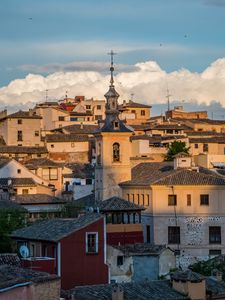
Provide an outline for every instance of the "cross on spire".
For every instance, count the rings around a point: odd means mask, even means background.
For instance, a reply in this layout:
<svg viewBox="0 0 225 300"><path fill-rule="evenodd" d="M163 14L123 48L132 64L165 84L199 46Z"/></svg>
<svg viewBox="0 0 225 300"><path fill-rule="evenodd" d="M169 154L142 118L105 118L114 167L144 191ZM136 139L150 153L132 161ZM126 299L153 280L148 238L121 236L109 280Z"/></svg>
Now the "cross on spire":
<svg viewBox="0 0 225 300"><path fill-rule="evenodd" d="M111 67L110 68L111 76L110 83L112 87L114 82L113 76L114 68L113 64L114 65L113 59L114 55L118 54L116 53L112 50L107 54L111 56Z"/></svg>

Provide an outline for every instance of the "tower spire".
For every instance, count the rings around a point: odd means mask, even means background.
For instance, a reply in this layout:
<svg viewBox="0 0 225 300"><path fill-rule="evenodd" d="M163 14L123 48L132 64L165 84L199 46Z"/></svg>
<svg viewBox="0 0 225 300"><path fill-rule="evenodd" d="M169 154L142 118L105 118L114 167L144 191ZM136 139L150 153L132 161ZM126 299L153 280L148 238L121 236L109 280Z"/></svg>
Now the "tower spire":
<svg viewBox="0 0 225 300"><path fill-rule="evenodd" d="M116 53L112 50L107 54L111 56L111 63L110 70L111 74L110 85L111 87L115 86L113 85L114 83L113 73L114 71L114 63L113 59L114 55L118 54Z"/></svg>

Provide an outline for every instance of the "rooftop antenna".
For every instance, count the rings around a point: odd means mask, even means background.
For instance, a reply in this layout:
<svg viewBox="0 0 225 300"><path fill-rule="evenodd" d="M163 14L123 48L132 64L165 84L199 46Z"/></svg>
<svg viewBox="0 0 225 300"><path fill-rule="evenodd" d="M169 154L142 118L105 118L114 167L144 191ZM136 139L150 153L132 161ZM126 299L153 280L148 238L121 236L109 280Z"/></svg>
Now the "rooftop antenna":
<svg viewBox="0 0 225 300"><path fill-rule="evenodd" d="M68 91L66 89L65 98L66 102L68 98Z"/></svg>
<svg viewBox="0 0 225 300"><path fill-rule="evenodd" d="M107 54L111 56L111 64L110 71L111 73L110 86L113 86L114 81L113 76L114 68L114 64L113 59L114 55L118 54L116 53L112 50L108 53Z"/></svg>
<svg viewBox="0 0 225 300"><path fill-rule="evenodd" d="M45 90L46 94L45 97L46 99L46 103L48 100L48 89Z"/></svg>

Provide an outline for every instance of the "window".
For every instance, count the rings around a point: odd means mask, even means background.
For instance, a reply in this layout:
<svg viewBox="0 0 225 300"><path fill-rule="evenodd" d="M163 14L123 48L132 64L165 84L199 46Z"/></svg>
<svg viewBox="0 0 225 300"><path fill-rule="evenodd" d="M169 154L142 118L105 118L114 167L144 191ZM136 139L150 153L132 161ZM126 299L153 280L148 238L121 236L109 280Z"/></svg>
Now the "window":
<svg viewBox="0 0 225 300"><path fill-rule="evenodd" d="M142 194L142 204L144 207L145 202L144 204L144 198L145 200L144 194Z"/></svg>
<svg viewBox="0 0 225 300"><path fill-rule="evenodd" d="M127 196L127 200L130 201L130 198L128 193Z"/></svg>
<svg viewBox="0 0 225 300"><path fill-rule="evenodd" d="M27 189L22 189L22 193L23 195L28 194L29 194L29 190Z"/></svg>
<svg viewBox="0 0 225 300"><path fill-rule="evenodd" d="M124 256L117 256L117 266L122 266L124 262Z"/></svg>
<svg viewBox="0 0 225 300"><path fill-rule="evenodd" d="M208 152L208 144L203 144L203 152Z"/></svg>
<svg viewBox="0 0 225 300"><path fill-rule="evenodd" d="M63 116L59 116L58 119L58 121L65 121L65 117Z"/></svg>
<svg viewBox="0 0 225 300"><path fill-rule="evenodd" d="M45 168L43 169L42 170L42 175L43 179L48 180L57 180L58 178L58 170L55 168Z"/></svg>
<svg viewBox="0 0 225 300"><path fill-rule="evenodd" d="M87 178L86 181L86 185L91 185L92 183L92 179L91 178Z"/></svg>
<svg viewBox="0 0 225 300"><path fill-rule="evenodd" d="M177 204L177 195L168 195L168 206L176 206Z"/></svg>
<svg viewBox="0 0 225 300"><path fill-rule="evenodd" d="M102 115L95 115L95 120L102 120Z"/></svg>
<svg viewBox="0 0 225 300"><path fill-rule="evenodd" d="M54 144L51 144L51 148L54 148Z"/></svg>
<svg viewBox="0 0 225 300"><path fill-rule="evenodd" d="M17 169L17 174L21 174L21 169Z"/></svg>
<svg viewBox="0 0 225 300"><path fill-rule="evenodd" d="M146 242L149 243L151 242L151 236L150 225L146 225Z"/></svg>
<svg viewBox="0 0 225 300"><path fill-rule="evenodd" d="M209 251L209 255L216 256L217 255L221 255L221 250L219 249L210 249Z"/></svg>
<svg viewBox="0 0 225 300"><path fill-rule="evenodd" d="M187 206L191 206L191 194L187 194Z"/></svg>
<svg viewBox="0 0 225 300"><path fill-rule="evenodd" d="M134 204L134 194L130 194L132 195L132 201Z"/></svg>
<svg viewBox="0 0 225 300"><path fill-rule="evenodd" d="M22 119L18 119L17 122L17 124L22 124Z"/></svg>
<svg viewBox="0 0 225 300"><path fill-rule="evenodd" d="M113 162L119 162L120 160L120 144L118 143L114 143L113 146Z"/></svg>
<svg viewBox="0 0 225 300"><path fill-rule="evenodd" d="M209 243L212 244L221 244L221 227L219 226L210 226L209 229Z"/></svg>
<svg viewBox="0 0 225 300"><path fill-rule="evenodd" d="M139 206L140 204L140 195L138 193L137 196L138 201L137 202Z"/></svg>
<svg viewBox="0 0 225 300"><path fill-rule="evenodd" d="M150 197L148 193L147 195L147 206L151 205L150 204Z"/></svg>
<svg viewBox="0 0 225 300"><path fill-rule="evenodd" d="M74 148L75 146L74 142L71 142L71 147Z"/></svg>
<svg viewBox="0 0 225 300"><path fill-rule="evenodd" d="M23 135L21 130L17 131L17 141L23 141Z"/></svg>
<svg viewBox="0 0 225 300"><path fill-rule="evenodd" d="M86 105L86 109L89 110L91 109L91 105Z"/></svg>
<svg viewBox="0 0 225 300"><path fill-rule="evenodd" d="M39 135L39 131L35 131L35 134L34 134L37 138Z"/></svg>
<svg viewBox="0 0 225 300"><path fill-rule="evenodd" d="M141 116L145 116L145 110L141 110Z"/></svg>
<svg viewBox="0 0 225 300"><path fill-rule="evenodd" d="M209 195L207 194L201 194L200 197L200 205L209 205Z"/></svg>
<svg viewBox="0 0 225 300"><path fill-rule="evenodd" d="M98 253L98 233L86 233L86 253Z"/></svg>
<svg viewBox="0 0 225 300"><path fill-rule="evenodd" d="M119 127L119 123L118 122L114 122L114 127L117 128Z"/></svg>
<svg viewBox="0 0 225 300"><path fill-rule="evenodd" d="M195 149L198 149L198 144L196 144L194 145Z"/></svg>
<svg viewBox="0 0 225 300"><path fill-rule="evenodd" d="M135 110L131 110L131 113L135 114L137 112Z"/></svg>
<svg viewBox="0 0 225 300"><path fill-rule="evenodd" d="M97 105L97 110L101 110L101 105Z"/></svg>
<svg viewBox="0 0 225 300"><path fill-rule="evenodd" d="M180 227L178 226L169 226L168 229L168 244L180 244Z"/></svg>

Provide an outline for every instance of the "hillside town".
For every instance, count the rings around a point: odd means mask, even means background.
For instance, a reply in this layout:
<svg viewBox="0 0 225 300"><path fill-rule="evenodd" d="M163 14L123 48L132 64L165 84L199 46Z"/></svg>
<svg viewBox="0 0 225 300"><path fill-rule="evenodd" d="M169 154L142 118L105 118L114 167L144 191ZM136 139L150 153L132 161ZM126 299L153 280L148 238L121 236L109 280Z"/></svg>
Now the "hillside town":
<svg viewBox="0 0 225 300"><path fill-rule="evenodd" d="M207 111L185 111L182 106L177 106L158 116L151 116L151 106L141 101L119 99L114 80L114 65L112 52L109 89L101 99L88 99L83 95L56 101L42 101L28 111L18 111L10 114L4 109L0 115L0 300L21 299L54 300L58 299L75 300L182 299L225 299L225 178L225 121L209 119Z"/></svg>

